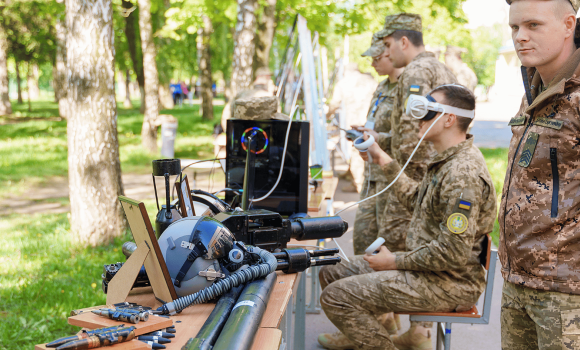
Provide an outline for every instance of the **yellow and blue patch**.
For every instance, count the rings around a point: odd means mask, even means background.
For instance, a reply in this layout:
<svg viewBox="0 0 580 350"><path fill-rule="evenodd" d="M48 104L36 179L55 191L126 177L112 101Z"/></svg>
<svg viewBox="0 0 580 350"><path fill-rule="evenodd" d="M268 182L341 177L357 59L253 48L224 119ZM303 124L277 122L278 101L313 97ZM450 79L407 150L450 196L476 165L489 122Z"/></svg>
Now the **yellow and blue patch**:
<svg viewBox="0 0 580 350"><path fill-rule="evenodd" d="M409 91L412 93L420 93L421 89L421 86L417 85L412 85L409 87Z"/></svg>
<svg viewBox="0 0 580 350"><path fill-rule="evenodd" d="M467 201L461 200L460 201L458 207L461 209L466 210L470 210L471 208L471 203Z"/></svg>

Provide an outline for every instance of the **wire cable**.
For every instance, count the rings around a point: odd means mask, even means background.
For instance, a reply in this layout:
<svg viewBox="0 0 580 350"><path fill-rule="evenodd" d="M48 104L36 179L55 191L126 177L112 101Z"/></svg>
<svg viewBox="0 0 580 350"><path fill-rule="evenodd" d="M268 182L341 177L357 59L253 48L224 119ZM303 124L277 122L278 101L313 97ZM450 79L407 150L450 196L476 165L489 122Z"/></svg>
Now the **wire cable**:
<svg viewBox="0 0 580 350"><path fill-rule="evenodd" d="M421 138L419 142L411 154L409 158L401 170L393 181L382 190L374 195L366 198L350 205L342 209L335 214L338 215L344 211L354 206L371 199L380 195L386 191L397 181L404 171L410 162L412 158L418 149L426 135L428 134L431 129L446 113L444 110L439 117L434 121Z"/></svg>

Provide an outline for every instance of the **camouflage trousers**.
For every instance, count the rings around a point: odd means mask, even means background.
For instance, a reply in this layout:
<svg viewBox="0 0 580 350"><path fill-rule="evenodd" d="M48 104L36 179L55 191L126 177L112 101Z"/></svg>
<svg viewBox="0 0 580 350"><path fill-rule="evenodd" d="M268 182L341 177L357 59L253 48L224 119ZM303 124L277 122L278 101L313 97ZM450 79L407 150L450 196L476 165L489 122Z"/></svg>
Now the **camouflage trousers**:
<svg viewBox="0 0 580 350"><path fill-rule="evenodd" d="M580 295L567 294L557 292L536 290L508 282L504 282L501 305L501 345L503 350L519 350L538 349L545 350L580 349Z"/></svg>
<svg viewBox="0 0 580 350"><path fill-rule="evenodd" d="M368 163L365 162L360 155L359 151L352 146L351 152L351 156L349 169L351 174L353 178L353 182L356 187L358 192L362 194L362 188L367 181L364 175L365 170L368 166Z"/></svg>
<svg viewBox="0 0 580 350"><path fill-rule="evenodd" d="M389 190L376 197L359 204L356 214L353 231L353 245L355 255L359 255L364 254L366 248L371 244L379 237L385 238L385 245L391 252L401 251L405 251L405 242L407 229L410 222L411 215L408 212L398 201L389 188ZM379 192L386 187L389 183L380 181L369 181L366 177L360 194L360 200L371 196ZM390 203L389 198L398 202L396 203ZM388 206L392 212L385 211Z"/></svg>
<svg viewBox="0 0 580 350"><path fill-rule="evenodd" d="M377 272L371 269L361 255L350 258L351 262L344 260L337 265L325 266L320 270L319 277L322 289L321 302L322 308L329 319L339 330L361 350L380 349L396 350L387 331L374 316L392 312L411 312L428 311L451 312L459 306L452 302L434 297L427 299L418 289L409 285L405 271L394 270ZM432 322L417 323L427 327L432 327ZM419 289L428 290L430 286L426 284Z"/></svg>

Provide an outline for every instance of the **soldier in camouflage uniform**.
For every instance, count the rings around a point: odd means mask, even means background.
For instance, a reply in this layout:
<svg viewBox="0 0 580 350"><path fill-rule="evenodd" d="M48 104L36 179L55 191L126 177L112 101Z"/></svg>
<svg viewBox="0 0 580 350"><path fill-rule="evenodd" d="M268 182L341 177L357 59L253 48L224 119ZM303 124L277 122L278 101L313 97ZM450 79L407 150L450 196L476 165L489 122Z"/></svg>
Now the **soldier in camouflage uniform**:
<svg viewBox="0 0 580 350"><path fill-rule="evenodd" d="M344 261L337 265L323 267L320 272L320 279L323 290L321 297L322 307L328 317L346 336L356 349L395 349L393 343L401 337L391 340L387 332L374 316L376 313L429 311L440 312L462 311L472 308L485 286L485 271L480 262L483 241L492 230L496 214L496 197L492 181L482 154L473 144L473 136L465 134L472 119L460 117L454 114L446 114L439 120L435 119L421 123L419 133L423 134L432 123L438 123L425 139L432 141L438 153L429 163L427 172L420 183L403 173L393 187L399 200L413 215L406 238L407 251L391 253L384 245L375 256L356 256L349 262ZM470 110L475 109L475 99L472 93L464 87L455 85L437 88L431 96L440 103ZM380 165L389 181L393 181L401 169L401 164L390 158L376 143L368 149L374 162ZM399 349L421 349L430 348L431 344L417 344L407 339L397 344Z"/></svg>
<svg viewBox="0 0 580 350"><path fill-rule="evenodd" d="M580 51L574 41L579 39L574 33L580 33L576 17L580 4L580 0L526 1L508 1L510 8L510 24L515 47L523 66L522 73L526 92L519 111L510 122L513 134L510 145L508 165L499 213L500 233L499 255L504 279L501 316L502 348L511 350L538 349L580 349L580 242L579 238L580 204L580 112L578 108L580 101Z"/></svg>
<svg viewBox="0 0 580 350"><path fill-rule="evenodd" d="M361 55L373 57L372 65L379 75L388 75L388 78L380 83L373 95L367 115L368 127L373 123L379 145L385 151L390 154L390 139L391 123L390 119L394 102L394 97L396 90L397 80L403 69L395 69L389 59L384 55L385 47L381 37L373 35L371 47ZM353 234L353 243L355 255L363 254L365 249L379 236L385 236L385 226L382 222L385 205L386 193L359 204L355 219ZM360 200L374 195L387 186L383 172L377 164L364 163L364 176L363 186L360 196ZM403 250L404 247L388 245L389 249L396 251ZM352 126L357 129L364 130L364 127Z"/></svg>
<svg viewBox="0 0 580 350"><path fill-rule="evenodd" d="M458 83L468 88L473 92L477 86L478 80L476 75L467 64L463 62L462 57L462 53L466 52L466 50L461 48L448 45L445 54L445 63L450 69L456 77L458 81Z"/></svg>

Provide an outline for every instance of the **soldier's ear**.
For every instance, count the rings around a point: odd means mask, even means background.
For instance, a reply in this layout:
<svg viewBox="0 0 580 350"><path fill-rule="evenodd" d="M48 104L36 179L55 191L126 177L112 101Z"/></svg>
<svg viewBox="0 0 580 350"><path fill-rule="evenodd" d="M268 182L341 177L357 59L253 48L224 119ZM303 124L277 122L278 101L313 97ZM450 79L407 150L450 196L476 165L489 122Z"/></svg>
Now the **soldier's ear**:
<svg viewBox="0 0 580 350"><path fill-rule="evenodd" d="M445 116L444 125L445 128L451 128L452 126L457 124L457 116L454 114L450 113Z"/></svg>

